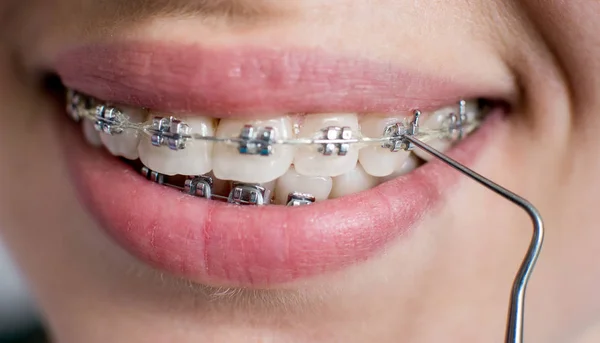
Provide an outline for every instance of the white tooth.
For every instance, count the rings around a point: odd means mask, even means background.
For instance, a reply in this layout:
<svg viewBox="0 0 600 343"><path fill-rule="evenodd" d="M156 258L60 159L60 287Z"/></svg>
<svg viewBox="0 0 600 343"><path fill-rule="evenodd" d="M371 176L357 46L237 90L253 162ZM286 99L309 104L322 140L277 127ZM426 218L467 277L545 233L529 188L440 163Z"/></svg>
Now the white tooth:
<svg viewBox="0 0 600 343"><path fill-rule="evenodd" d="M222 196L228 196L231 190L232 186L232 182L227 180L222 180L214 176L215 175L211 172L206 174L207 176L211 177L213 181L212 192L214 194Z"/></svg>
<svg viewBox="0 0 600 343"><path fill-rule="evenodd" d="M294 161L295 169L299 174L309 176L336 176L341 175L350 171L356 166L358 158L358 150L356 145L351 144L348 153L344 156L339 156L335 153L329 156L325 156L317 151L317 147L311 146L302 146L297 149ZM330 126L345 127L350 127L354 136L358 131L358 119L356 114L317 114L315 115L309 115L304 118L304 122L297 135L301 138L322 138L322 130Z"/></svg>
<svg viewBox="0 0 600 343"><path fill-rule="evenodd" d="M225 180L233 180L248 183L266 183L275 180L286 172L292 163L294 152L294 147L287 145L277 145L273 146L273 152L270 156L250 155L244 155L239 153L237 145L217 144L214 149L214 166L213 171L216 177ZM291 139L293 135L292 121L287 117L273 118L275 119L256 120L222 119L218 126L216 136L221 137L230 138L239 136L243 127L248 124L257 127L272 127L276 131L275 139Z"/></svg>
<svg viewBox="0 0 600 343"><path fill-rule="evenodd" d="M130 160L136 160L139 156L137 152L141 134L138 130L132 129L126 129L120 134L109 135L105 133L101 133L100 136L101 140L105 147L112 155L125 157ZM128 121L132 123L139 123L143 122L145 118L145 114L143 109L137 108L121 107L123 113L128 117Z"/></svg>
<svg viewBox="0 0 600 343"><path fill-rule="evenodd" d="M270 197L268 200L269 204L270 203L274 196L276 188L276 180L272 180L272 181L265 183L259 185L267 190Z"/></svg>
<svg viewBox="0 0 600 343"><path fill-rule="evenodd" d="M188 140L184 149L175 151L166 146L157 147L153 146L149 137L144 137L139 143L138 148L139 158L144 165L150 169L166 175L200 175L208 173L212 168L213 164L212 153L214 143L206 141L194 140ZM212 118L197 116L191 117L176 117L189 126L192 134L196 134L213 136L215 123ZM151 117L158 116L167 117L170 115L160 114L152 114Z"/></svg>
<svg viewBox="0 0 600 343"><path fill-rule="evenodd" d="M479 113L479 105L478 101L474 100L472 101L466 101L466 112L467 120L474 120L475 118Z"/></svg>
<svg viewBox="0 0 600 343"><path fill-rule="evenodd" d="M360 164L357 164L355 168L349 172L333 178L333 185L330 198L336 198L351 194L357 193L363 191L373 188L379 184L379 179L366 173Z"/></svg>
<svg viewBox="0 0 600 343"><path fill-rule="evenodd" d="M326 200L328 198L332 188L332 177L312 176L305 176L298 174L292 166L287 173L277 179L275 198L275 203L284 205L287 204L288 195L293 192L298 192L314 196L316 201Z"/></svg>
<svg viewBox="0 0 600 343"><path fill-rule="evenodd" d="M394 179L400 176L407 174L415 169L419 166L421 162L418 157L413 154L409 154L408 158L402 161L394 167L394 172L391 174L381 178L379 182L386 182L390 180Z"/></svg>
<svg viewBox="0 0 600 343"><path fill-rule="evenodd" d="M421 126L422 128L433 129L440 129L447 124L451 113L457 113L457 106L449 106L434 112L427 118ZM451 140L430 137L426 137L421 140L435 149L444 152L448 151L452 144ZM420 158L426 161L430 161L434 157L420 148L416 147L414 148L413 153Z"/></svg>
<svg viewBox="0 0 600 343"><path fill-rule="evenodd" d="M431 129L438 129L442 128L446 124L447 124L452 113L458 114L458 106L449 106L438 110L430 114L427 118L420 126Z"/></svg>
<svg viewBox="0 0 600 343"><path fill-rule="evenodd" d="M459 115L459 107L457 104L442 108L431 113L427 118L423 124L423 126L428 127L432 129L439 129L444 125L448 124L450 119L450 115L454 113L455 115ZM467 120L474 120L480 110L478 110L479 106L477 101L466 101L466 114Z"/></svg>
<svg viewBox="0 0 600 343"><path fill-rule="evenodd" d="M102 146L102 142L100 137L100 133L95 129L94 125L94 121L85 119L82 124L82 128L85 140L91 145L95 147L100 147Z"/></svg>
<svg viewBox="0 0 600 343"><path fill-rule="evenodd" d="M381 143L376 145L370 145L361 149L359 155L359 162L367 173L374 176L381 177L389 175L393 173L398 165L402 165L411 153L407 151L402 150L395 152L390 151L390 149L381 147ZM369 115L365 115L360 122L361 132L364 137L369 137L373 138L382 137L386 126L398 122L404 122L404 117L400 116L392 117L380 117ZM411 117L408 113L406 117Z"/></svg>

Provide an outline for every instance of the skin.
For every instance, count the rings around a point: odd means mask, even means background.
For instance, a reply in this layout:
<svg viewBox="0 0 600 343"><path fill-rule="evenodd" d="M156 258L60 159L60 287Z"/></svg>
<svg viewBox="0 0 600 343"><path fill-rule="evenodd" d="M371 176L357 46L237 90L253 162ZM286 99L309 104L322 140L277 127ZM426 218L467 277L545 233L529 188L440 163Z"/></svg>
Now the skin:
<svg viewBox="0 0 600 343"><path fill-rule="evenodd" d="M531 234L528 218L515 207L466 179L451 191L437 210L429 214L408 237L401 237L380 256L342 271L296 282L281 289L258 291L213 288L181 281L143 265L113 243L78 202L65 169L56 135L63 127L40 85L40 73L50 67L57 52L83 42L111 41L126 38L168 38L174 41L230 45L250 41L261 46L274 41L303 46L325 46L335 51L437 71L445 75L474 75L514 91L516 103L510 116L498 126L472 168L529 199L543 213L547 231L545 246L527 293L526 342L597 342L600 338L600 264L594 263L600 240L598 205L600 201L600 158L596 148L600 145L600 28L596 18L600 4L593 1L468 1L348 0L232 1L4 0L0 5L0 138L0 233L29 279L53 335L57 342L371 342L499 342L503 336L510 286Z"/></svg>

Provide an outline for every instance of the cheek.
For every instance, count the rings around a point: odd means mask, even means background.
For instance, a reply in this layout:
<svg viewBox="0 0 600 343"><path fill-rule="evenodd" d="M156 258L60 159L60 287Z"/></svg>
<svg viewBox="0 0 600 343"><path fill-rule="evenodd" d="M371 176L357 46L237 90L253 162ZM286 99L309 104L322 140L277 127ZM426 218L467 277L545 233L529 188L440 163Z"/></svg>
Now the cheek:
<svg viewBox="0 0 600 343"><path fill-rule="evenodd" d="M594 1L555 1L547 3L529 0L524 2L524 6L529 11L529 15L533 23L538 27L546 42L552 50L561 66L566 72L565 77L569 79L575 109L581 113L592 106L596 109L600 108L600 51L600 37L598 33L600 26L597 17L600 12L600 2Z"/></svg>
<svg viewBox="0 0 600 343"><path fill-rule="evenodd" d="M53 135L56 128L52 124L56 107L47 99L40 95L40 89L31 84L27 85L25 76L15 74L22 69L13 60L0 53L0 191L0 210L4 212L0 217L3 222L10 220L33 219L38 210L44 212L47 206L40 205L37 209L32 205L43 200L54 186L67 185L64 180L52 178L52 168L57 168L59 157L53 143L55 139ZM64 197L59 189L54 195L57 201Z"/></svg>

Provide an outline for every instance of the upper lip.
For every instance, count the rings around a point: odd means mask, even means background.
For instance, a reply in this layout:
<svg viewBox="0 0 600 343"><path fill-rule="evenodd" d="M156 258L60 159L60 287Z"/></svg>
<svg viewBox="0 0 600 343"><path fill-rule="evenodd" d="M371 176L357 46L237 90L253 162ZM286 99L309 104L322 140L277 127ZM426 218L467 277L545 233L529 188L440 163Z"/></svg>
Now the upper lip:
<svg viewBox="0 0 600 343"><path fill-rule="evenodd" d="M480 98L509 101L515 97L512 89L501 83L481 85L476 78L458 83L449 75L438 75L419 73L383 62L353 59L348 57L331 55L319 50L285 49L251 47L207 48L196 45L180 45L139 41L106 45L92 45L73 48L57 56L55 67L65 85L106 101L173 113L206 114L216 117L273 115L287 113L357 112L364 113L389 113L416 110L433 110L464 98Z"/></svg>

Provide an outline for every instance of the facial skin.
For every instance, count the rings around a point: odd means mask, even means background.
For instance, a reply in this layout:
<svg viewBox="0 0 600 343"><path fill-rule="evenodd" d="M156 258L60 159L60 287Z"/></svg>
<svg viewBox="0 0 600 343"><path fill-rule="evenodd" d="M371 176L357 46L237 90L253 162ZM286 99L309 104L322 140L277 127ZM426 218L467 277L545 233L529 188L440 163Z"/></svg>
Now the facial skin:
<svg viewBox="0 0 600 343"><path fill-rule="evenodd" d="M408 236L397 239L382 254L344 270L302 280L269 291L226 289L190 283L152 269L124 251L101 231L100 225L77 200L57 137L61 130L71 130L40 86L41 73L52 70L56 55L69 48L89 43L152 39L203 45L234 47L241 44L318 47L348 56L358 56L493 86L511 97L514 105L509 116L496 126L472 168L530 200L542 213L547 229L546 243L528 290L525 327L527 342L598 342L600 322L600 266L596 261L599 244L600 158L597 149L600 144L600 27L596 19L600 3L589 1L483 1L334 0L190 1L46 0L4 1L0 5L0 206L0 232L28 277L56 342L400 342L498 342L503 337L511 283L532 235L530 221L519 209L465 178L447 194L440 207L426 216Z"/></svg>

